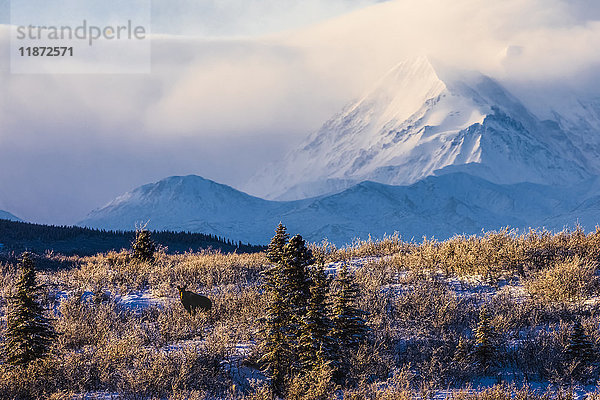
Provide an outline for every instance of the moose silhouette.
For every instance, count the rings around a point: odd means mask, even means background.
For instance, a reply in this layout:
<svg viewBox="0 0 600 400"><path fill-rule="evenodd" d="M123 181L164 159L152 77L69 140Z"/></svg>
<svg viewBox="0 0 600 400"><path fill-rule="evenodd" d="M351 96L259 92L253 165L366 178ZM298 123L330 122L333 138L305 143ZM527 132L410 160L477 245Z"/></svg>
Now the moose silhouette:
<svg viewBox="0 0 600 400"><path fill-rule="evenodd" d="M181 301L185 309L191 314L195 314L198 309L202 311L209 311L212 306L212 302L208 297L194 293L190 291L186 290L185 286L183 287L177 286L179 293Z"/></svg>

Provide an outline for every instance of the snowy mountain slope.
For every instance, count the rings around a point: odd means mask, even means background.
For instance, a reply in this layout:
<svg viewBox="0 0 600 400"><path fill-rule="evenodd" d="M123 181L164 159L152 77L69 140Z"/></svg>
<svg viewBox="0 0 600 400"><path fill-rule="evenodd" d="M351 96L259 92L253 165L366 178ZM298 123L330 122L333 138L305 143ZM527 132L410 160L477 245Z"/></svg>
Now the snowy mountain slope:
<svg viewBox="0 0 600 400"><path fill-rule="evenodd" d="M79 225L101 228L129 230L146 223L149 229L165 229L177 231L189 231L220 235L247 241L265 237L273 231L271 227L261 230L261 226L255 224L254 218L265 217L265 213L275 208L273 203L246 194L224 185L192 175L182 177L178 176L167 178L158 182L141 186L117 198L98 210L92 211Z"/></svg>
<svg viewBox="0 0 600 400"><path fill-rule="evenodd" d="M595 177L576 187L570 187L572 195L567 190L565 194L572 200L576 199L577 205L557 215L547 216L545 220L541 220L540 224L546 224L558 228L565 226L572 226L577 223L589 230L595 230L597 226L600 226L600 177Z"/></svg>
<svg viewBox="0 0 600 400"><path fill-rule="evenodd" d="M587 160L558 124L539 120L495 81L478 73L457 71L435 65L423 56L419 58L401 63L391 71L365 96L328 121L298 149L291 152L281 162L270 166L256 176L247 187L248 191L265 197L287 200L337 192L357 182L367 180L396 185L410 184L447 168L453 171L466 171L497 183L524 182L558 184L589 178Z"/></svg>
<svg viewBox="0 0 600 400"><path fill-rule="evenodd" d="M588 184L560 189L544 185L526 183L506 185L499 185L464 173L457 173L436 177L429 177L410 186L393 186L370 182L364 182L337 194L316 199L308 207L296 210L285 219L292 226L301 226L304 221L319 220L319 225L311 234L311 240L317 240L321 237L328 237L335 243L348 242L342 238L360 237L365 238L370 234L375 238L398 231L404 238L420 238L425 235L443 239L459 233L474 234L508 225L522 229L543 226L553 229L562 229L565 225L574 226L576 218L569 221L568 217L573 215L572 211L558 221L554 220L555 214L581 207L581 199L586 197ZM599 216L588 221L586 227L592 230Z"/></svg>
<svg viewBox="0 0 600 400"><path fill-rule="evenodd" d="M420 238L425 235L443 239L458 233L474 234L508 225L519 228L546 226L552 229L562 229L565 224L573 226L577 219L576 215L586 215L585 227L592 230L599 221L600 179L591 179L574 186L561 188L529 183L500 185L463 173L449 173L441 176L430 177L409 186L393 186L372 182L363 182L337 194L296 201L269 201L247 195L229 187L195 176L173 177L135 189L90 214L79 225L108 229L130 229L141 222L147 222L150 229L184 230L207 233L258 244L268 243L278 222L282 221L294 233L301 233L307 240L319 242L325 238L336 244L350 243L355 238L380 237L397 231L405 238Z"/></svg>
<svg viewBox="0 0 600 400"><path fill-rule="evenodd" d="M11 213L6 211L0 210L0 219L15 221L20 222L23 221Z"/></svg>
<svg viewBox="0 0 600 400"><path fill-rule="evenodd" d="M561 130L568 133L570 139L587 160L591 172L596 175L600 174L600 98L596 95L589 95L575 94L567 89L551 89L543 88L530 91L528 100L533 108L544 110L545 111L535 111L548 120L555 121Z"/></svg>

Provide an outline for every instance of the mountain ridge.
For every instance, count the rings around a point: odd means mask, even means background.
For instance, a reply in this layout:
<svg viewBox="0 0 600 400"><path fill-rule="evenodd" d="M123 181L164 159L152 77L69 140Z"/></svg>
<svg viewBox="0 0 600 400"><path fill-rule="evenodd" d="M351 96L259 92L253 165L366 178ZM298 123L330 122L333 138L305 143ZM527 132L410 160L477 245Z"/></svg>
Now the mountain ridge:
<svg viewBox="0 0 600 400"><path fill-rule="evenodd" d="M589 179L577 185L561 187L530 183L498 184L461 172L428 177L411 185L395 186L365 180L337 194L293 201L270 201L247 195L230 187L195 176L173 177L132 190L128 201L106 206L93 212L77 225L103 229L133 229L137 223L148 222L148 229L199 232L237 238L245 242L267 244L277 223L283 222L291 232L301 233L308 241L321 242L324 238L338 245L347 244L356 238L381 237L397 232L405 238L435 237L442 240L457 234L474 234L507 226L522 229L542 227L559 230L577 222L577 214L589 214L583 222L586 229L594 229L599 220L593 214L600 205L600 178ZM205 191L198 194L199 187Z"/></svg>

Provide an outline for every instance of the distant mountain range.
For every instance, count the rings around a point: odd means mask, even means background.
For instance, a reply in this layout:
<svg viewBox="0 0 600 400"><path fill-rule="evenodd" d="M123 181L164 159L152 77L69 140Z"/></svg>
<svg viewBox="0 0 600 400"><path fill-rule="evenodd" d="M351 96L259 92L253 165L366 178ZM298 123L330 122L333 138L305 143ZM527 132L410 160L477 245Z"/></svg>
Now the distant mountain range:
<svg viewBox="0 0 600 400"><path fill-rule="evenodd" d="M438 65L424 56L400 63L365 95L328 121L299 148L257 174L247 186L247 191L262 197L256 197L197 176L173 177L138 188L117 198L102 208L91 212L80 225L109 229L133 229L136 224L148 222L149 228L201 232L259 244L267 243L280 220L293 232L298 232L311 241L319 242L325 238L336 244L348 243L355 238L379 237L397 232L407 239L434 236L441 239L460 233L472 234L508 226L517 228L544 227L555 230L578 223L592 230L600 220L600 102L581 99L559 109L552 109L544 119L537 116L496 81L477 72L455 70Z"/></svg>
<svg viewBox="0 0 600 400"><path fill-rule="evenodd" d="M441 240L458 233L476 234L508 225L515 228L542 227L561 230L565 225L574 226L577 221L586 229L593 229L599 221L600 199L600 179L592 178L571 186L554 186L528 183L498 184L464 173L450 173L440 176L431 176L409 186L394 186L366 181L333 195L293 201L270 201L251 196L227 186L197 176L173 177L140 187L116 199L102 208L92 212L79 225L97 228L126 230L147 222L149 229L199 232L230 237L247 242L259 244L267 244L280 220L288 226L290 232L301 234L310 241L319 242L325 238L339 245L349 243L354 238L380 237L397 232L406 240L435 236Z"/></svg>

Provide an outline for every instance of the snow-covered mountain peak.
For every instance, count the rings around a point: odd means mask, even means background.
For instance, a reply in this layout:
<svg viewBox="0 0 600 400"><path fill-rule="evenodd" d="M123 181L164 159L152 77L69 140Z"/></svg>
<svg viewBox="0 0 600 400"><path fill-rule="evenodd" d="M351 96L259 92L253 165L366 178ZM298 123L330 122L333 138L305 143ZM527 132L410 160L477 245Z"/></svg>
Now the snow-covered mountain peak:
<svg viewBox="0 0 600 400"><path fill-rule="evenodd" d="M245 189L249 192L263 197L281 200L292 200L338 192L358 182L366 180L395 185L411 184L428 176L454 171L464 171L501 184L524 182L555 184L564 184L589 177L589 163L561 126L557 122L541 121L496 81L477 72L452 69L421 56L400 63L386 74L361 98L330 119L299 148L289 153L282 161L259 172Z"/></svg>
<svg viewBox="0 0 600 400"><path fill-rule="evenodd" d="M150 203L158 205L167 205L172 202L195 204L195 203L212 206L220 204L224 199L231 200L246 201L254 198L244 193L238 191L229 186L212 181L196 175L189 175L185 176L172 176L159 181L141 186L114 199L99 210L94 210L91 214L106 208L118 208L122 205L129 205L137 203Z"/></svg>
<svg viewBox="0 0 600 400"><path fill-rule="evenodd" d="M388 121L392 119L401 120L407 119L427 101L441 95L446 89L446 85L439 77L434 67L427 57L420 56L413 59L401 62L387 73L367 94L348 110L350 114L358 108L370 108L377 113L380 120Z"/></svg>
<svg viewBox="0 0 600 400"><path fill-rule="evenodd" d="M234 233L236 221L241 220L246 213L253 213L262 208L267 201L257 198L236 190L231 187L194 175L174 176L152 183L141 186L116 198L104 206L89 213L81 225L90 226L103 226L98 224L108 213L115 217L110 226L114 229L133 229L139 224L146 224L149 229L161 229L167 226L172 230L187 231L192 226L199 231L210 233L217 233L216 224ZM203 225L204 220L212 220L215 226Z"/></svg>
<svg viewBox="0 0 600 400"><path fill-rule="evenodd" d="M342 115L350 115L359 110L368 110L368 114L378 118L379 122L386 124L392 121L405 121L416 115L424 106L429 107L435 104L443 105L431 122L433 126L440 124L443 118L456 116L462 114L470 123L481 122L484 115L490 112L492 105L497 105L499 101L503 103L512 103L508 96L494 81L478 72L459 70L445 65L439 61L433 61L425 56L418 56L399 63L386 74L361 98L347 109ZM447 108L454 109L446 114ZM471 115L475 109L477 116ZM470 114L460 111L468 111Z"/></svg>

